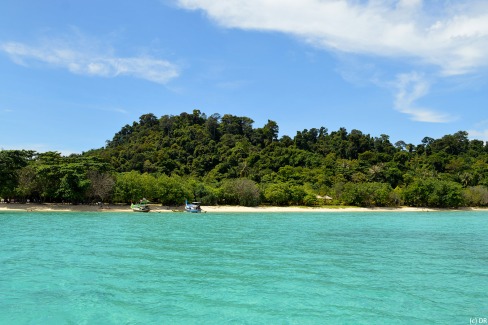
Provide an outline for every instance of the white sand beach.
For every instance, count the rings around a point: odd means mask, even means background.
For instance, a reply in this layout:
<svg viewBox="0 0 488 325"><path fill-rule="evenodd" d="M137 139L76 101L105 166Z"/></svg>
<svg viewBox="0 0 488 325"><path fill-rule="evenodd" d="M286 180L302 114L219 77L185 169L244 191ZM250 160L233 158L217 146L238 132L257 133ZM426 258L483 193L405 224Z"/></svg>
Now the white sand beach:
<svg viewBox="0 0 488 325"><path fill-rule="evenodd" d="M255 213L272 212L276 213L299 212L316 212L327 213L350 212L416 212L439 211L444 211L447 209L420 208L410 207L384 208L341 207L335 206L308 207L296 206L287 207L269 206L250 207L238 206L224 206L202 206L202 211L210 213ZM102 212L106 213L115 212L131 212L130 205L105 205L102 207L95 205L50 204L52 203L41 204L27 203L29 204L13 203L8 204L0 204L0 211L10 211L51 212L55 211L62 212ZM184 207L173 207L150 204L151 210L149 213L172 213L176 210L182 211ZM483 208L463 208L459 209L452 209L455 211L464 210L468 211L483 210L488 210Z"/></svg>

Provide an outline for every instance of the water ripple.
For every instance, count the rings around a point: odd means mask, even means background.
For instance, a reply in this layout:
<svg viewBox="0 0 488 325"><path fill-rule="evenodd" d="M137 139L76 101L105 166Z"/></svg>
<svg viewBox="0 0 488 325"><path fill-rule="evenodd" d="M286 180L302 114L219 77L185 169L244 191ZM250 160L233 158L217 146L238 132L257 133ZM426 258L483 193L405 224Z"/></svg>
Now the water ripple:
<svg viewBox="0 0 488 325"><path fill-rule="evenodd" d="M417 213L352 214L253 214L159 215L79 213L0 213L0 323L4 324L219 324L301 324L346 323L369 324L389 323L406 324L468 323L471 317L488 317L486 294L488 287L488 215L484 213Z"/></svg>

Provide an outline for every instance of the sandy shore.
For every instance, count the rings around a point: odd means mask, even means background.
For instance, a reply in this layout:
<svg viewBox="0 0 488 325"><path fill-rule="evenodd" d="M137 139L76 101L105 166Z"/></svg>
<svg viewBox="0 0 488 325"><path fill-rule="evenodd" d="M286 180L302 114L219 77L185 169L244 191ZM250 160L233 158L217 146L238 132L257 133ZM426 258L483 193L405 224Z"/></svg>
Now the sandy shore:
<svg viewBox="0 0 488 325"><path fill-rule="evenodd" d="M414 212L441 211L441 209L407 207L389 208L372 208L350 207L272 207L268 206L256 207L230 206L202 206L202 211L210 213L238 213L246 212L251 213L255 212L259 213L264 212L277 212L281 213L292 212L323 212L327 213L348 212ZM18 211L41 212L51 212L53 211L66 212L131 212L130 206L126 205L105 205L102 207L95 205L48 204L24 204L13 203L9 204L0 204L0 211ZM152 210L148 213L173 213L177 210L182 211L183 207L172 207L156 205L150 205ZM481 210L488 211L488 209L476 208L455 209L454 211L470 211Z"/></svg>
<svg viewBox="0 0 488 325"><path fill-rule="evenodd" d="M450 209L443 209L423 208L409 207L381 208L377 207L373 208L351 207L324 206L320 207L253 207L231 206L209 206L201 208L205 211L212 212L284 212L323 212L327 213L348 212L416 212L439 211L470 211L481 210L488 211L488 209L474 208Z"/></svg>

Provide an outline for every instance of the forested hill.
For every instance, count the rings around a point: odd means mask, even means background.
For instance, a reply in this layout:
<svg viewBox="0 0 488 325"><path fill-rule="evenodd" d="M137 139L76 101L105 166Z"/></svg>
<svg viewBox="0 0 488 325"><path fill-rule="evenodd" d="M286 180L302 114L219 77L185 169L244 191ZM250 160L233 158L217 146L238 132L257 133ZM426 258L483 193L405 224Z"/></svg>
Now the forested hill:
<svg viewBox="0 0 488 325"><path fill-rule="evenodd" d="M274 152L274 142L278 145L278 125L271 120L262 128L253 128L253 120L247 117L239 117L231 115L222 116L215 114L208 117L195 109L192 114L184 113L177 116L163 116L159 119L152 114L141 115L140 121L123 127L105 147L106 148L87 153L97 155L109 160L117 171L121 172L135 170L142 172L203 176L211 174L218 179L248 176L253 171L253 179L259 176L259 172L264 166L259 162L267 157L267 152Z"/></svg>
<svg viewBox="0 0 488 325"><path fill-rule="evenodd" d="M319 169L321 174L320 179L327 185L345 181L362 182L385 182L394 187L402 184L411 177L426 175L456 181L465 186L470 185L488 184L488 176L483 169L488 159L488 146L479 140L469 140L467 132L462 131L436 139L425 137L420 145L398 141L392 145L387 134L373 137L358 130L347 131L343 128L330 132L324 127L301 130L292 138L285 136L278 138L279 127L276 122L268 120L267 124L259 128L253 127L253 119L246 117L214 114L209 117L195 109L192 114L184 113L177 116L163 116L159 119L153 114L142 115L139 121L123 127L104 148L84 153L101 157L110 163L118 173L135 170L140 172L188 175L218 180L244 177L259 182L275 177L275 173L283 174L280 170L294 171L302 169L300 173L310 174ZM299 179L308 177L300 175Z"/></svg>
<svg viewBox="0 0 488 325"><path fill-rule="evenodd" d="M278 137L279 127L276 122L269 120L263 127L254 127L252 118L217 114L209 116L195 110L181 115L156 117L153 113L142 115L138 122L125 126L102 148L67 157L54 152L38 153L27 151L0 151L0 198L29 199L43 201L88 202L98 200L116 202L130 202L144 197L163 204L180 204L186 199L202 200L204 204L238 204L311 205L334 204L365 206L390 206L403 205L437 207L488 206L488 146L481 140L469 140L467 132L462 131L436 139L425 137L419 145L398 141L392 145L388 135L371 136L360 131L342 129L330 131L323 127L298 131L293 138L286 136Z"/></svg>

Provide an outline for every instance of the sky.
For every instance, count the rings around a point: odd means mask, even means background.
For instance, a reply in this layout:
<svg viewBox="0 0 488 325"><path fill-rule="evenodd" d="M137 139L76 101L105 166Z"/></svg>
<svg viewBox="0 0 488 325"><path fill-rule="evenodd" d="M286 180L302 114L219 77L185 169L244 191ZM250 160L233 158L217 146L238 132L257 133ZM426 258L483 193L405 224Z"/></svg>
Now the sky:
<svg viewBox="0 0 488 325"><path fill-rule="evenodd" d="M349 132L355 129L376 138L386 133L392 143L400 141L417 145L426 137L437 138L460 131L468 131L470 139L488 140L488 0L210 0L14 0L0 3L0 149L28 149L40 152L57 151L67 155L103 147L124 125L138 121L142 114L152 113L158 117L199 110L209 116L215 113L250 117L255 128L263 127L269 119L278 123L280 136L287 135L293 138L299 130L324 127L331 132L343 127Z"/></svg>

